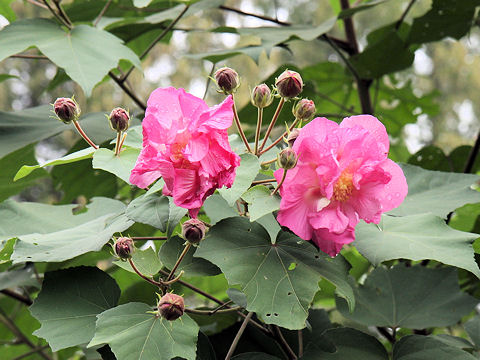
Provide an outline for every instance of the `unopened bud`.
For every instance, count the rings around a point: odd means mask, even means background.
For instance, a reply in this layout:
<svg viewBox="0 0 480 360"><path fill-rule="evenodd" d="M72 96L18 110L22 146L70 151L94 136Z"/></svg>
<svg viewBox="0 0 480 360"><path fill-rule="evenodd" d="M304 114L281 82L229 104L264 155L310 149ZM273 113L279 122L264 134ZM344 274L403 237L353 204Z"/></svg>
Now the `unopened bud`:
<svg viewBox="0 0 480 360"><path fill-rule="evenodd" d="M58 119L66 124L68 124L73 121L76 121L80 115L80 109L77 103L73 99L69 98L57 98L53 105L54 111Z"/></svg>
<svg viewBox="0 0 480 360"><path fill-rule="evenodd" d="M109 120L110 125L113 130L119 132L127 130L129 126L130 117L128 112L122 108L118 107L112 110L108 118Z"/></svg>
<svg viewBox="0 0 480 360"><path fill-rule="evenodd" d="M294 115L296 119L303 121L309 121L314 117L316 110L314 102L311 100L305 99L301 99L296 105L293 109L293 115Z"/></svg>
<svg viewBox="0 0 480 360"><path fill-rule="evenodd" d="M172 293L168 293L161 297L158 304L158 310L161 316L167 320L171 321L175 320L183 315L185 309L183 297Z"/></svg>
<svg viewBox="0 0 480 360"><path fill-rule="evenodd" d="M205 236L206 228L205 224L201 221L197 219L191 219L184 222L182 226L182 237L190 243L194 244L198 244Z"/></svg>
<svg viewBox="0 0 480 360"><path fill-rule="evenodd" d="M272 103L273 99L273 97L270 88L265 84L261 84L257 86L256 86L252 92L251 99L252 104L258 108L263 108L267 107Z"/></svg>
<svg viewBox="0 0 480 360"><path fill-rule="evenodd" d="M219 68L215 73L215 79L221 91L226 94L231 94L235 92L239 86L239 77L236 71L232 69L227 67Z"/></svg>
<svg viewBox="0 0 480 360"><path fill-rule="evenodd" d="M121 237L116 240L116 241L114 245L114 250L116 255L121 259L125 260L131 258L135 250L134 243L132 239L127 237Z"/></svg>
<svg viewBox="0 0 480 360"><path fill-rule="evenodd" d="M297 156L294 150L290 148L286 148L280 152L277 157L277 161L280 167L286 170L287 170L291 169L295 167L297 163Z"/></svg>
<svg viewBox="0 0 480 360"><path fill-rule="evenodd" d="M293 98L297 96L302 92L303 86L303 81L299 73L295 72L296 71L285 70L276 80L275 84L279 95L284 98Z"/></svg>
<svg viewBox="0 0 480 360"><path fill-rule="evenodd" d="M288 134L287 141L290 148L294 146L293 145L295 141L299 135L300 134L300 130L301 129L295 128Z"/></svg>

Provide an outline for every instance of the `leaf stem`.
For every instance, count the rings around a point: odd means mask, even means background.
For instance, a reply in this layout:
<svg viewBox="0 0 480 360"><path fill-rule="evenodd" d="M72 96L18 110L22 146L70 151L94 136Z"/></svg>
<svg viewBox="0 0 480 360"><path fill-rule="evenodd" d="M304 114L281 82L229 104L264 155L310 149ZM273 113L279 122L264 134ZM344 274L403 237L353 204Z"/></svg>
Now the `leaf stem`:
<svg viewBox="0 0 480 360"><path fill-rule="evenodd" d="M414 4L416 0L411 0L408 5L404 12L402 14L400 18L397 22L395 26L395 29L398 30L405 18L408 13Z"/></svg>
<svg viewBox="0 0 480 360"><path fill-rule="evenodd" d="M229 308L221 310L205 310L189 309L185 309L186 312L199 315L206 315L211 316L215 314L216 313L225 313L234 312L240 310L241 308L240 306L236 306L236 307Z"/></svg>
<svg viewBox="0 0 480 360"><path fill-rule="evenodd" d="M288 136L288 132L293 130L294 127L298 124L299 120L297 117L289 128L289 130L284 132L282 135L266 148L265 149L261 151L259 155L261 155L265 153L274 147L279 143L281 142L284 137Z"/></svg>
<svg viewBox="0 0 480 360"><path fill-rule="evenodd" d="M41 347L34 348L30 351L21 355L18 356L12 359L13 360L20 360L24 358L34 354L41 351L49 348L49 345L45 345L43 346L39 346Z"/></svg>
<svg viewBox="0 0 480 360"><path fill-rule="evenodd" d="M184 275L184 271L182 270L181 270L178 276L170 280L165 281L161 283L165 286L168 286L180 280L180 278Z"/></svg>
<svg viewBox="0 0 480 360"><path fill-rule="evenodd" d="M143 103L138 97L138 96L133 93L129 88L125 86L124 81L121 81L111 70L108 74L117 84L137 105L145 111L146 109L146 104Z"/></svg>
<svg viewBox="0 0 480 360"><path fill-rule="evenodd" d="M242 129L240 121L235 103L235 100L233 92L232 94L233 106L233 110L234 120L239 134L248 152L251 153L252 151L244 133L243 129Z"/></svg>
<svg viewBox="0 0 480 360"><path fill-rule="evenodd" d="M107 10L110 5L112 1L113 0L108 0L104 7L102 9L99 14L95 20L93 24L94 27L96 27L103 16Z"/></svg>
<svg viewBox="0 0 480 360"><path fill-rule="evenodd" d="M279 189L282 185L285 180L287 173L288 169L284 169L282 177L280 182L279 183L278 182L276 187L271 194L271 196L275 195Z"/></svg>
<svg viewBox="0 0 480 360"><path fill-rule="evenodd" d="M303 334L302 330L298 330L298 357L301 358L303 357Z"/></svg>
<svg viewBox="0 0 480 360"><path fill-rule="evenodd" d="M168 239L167 236L163 236L155 237L148 236L146 237L131 237L131 239L135 241L152 240L166 240Z"/></svg>
<svg viewBox="0 0 480 360"><path fill-rule="evenodd" d="M54 3L60 15L66 22L67 23L72 27L72 23L70 19L63 9L60 3L62 1L60 0L53 0Z"/></svg>
<svg viewBox="0 0 480 360"><path fill-rule="evenodd" d="M52 8L50 4L47 0L43 0L43 2L46 6L48 9L60 23L67 27L70 31L72 29L71 25L67 22Z"/></svg>
<svg viewBox="0 0 480 360"><path fill-rule="evenodd" d="M265 180L260 180L252 181L252 186L254 185L265 184L269 183L276 182L276 179L263 179Z"/></svg>
<svg viewBox="0 0 480 360"><path fill-rule="evenodd" d="M207 80L204 94L202 98L204 101L207 95L210 84L212 80L212 77L214 73L216 64L215 61L214 63L213 61L211 70L207 78Z"/></svg>
<svg viewBox="0 0 480 360"><path fill-rule="evenodd" d="M175 272L183 259L191 247L191 243L189 241L185 246L182 252L178 258L176 262L171 270L170 274L167 276L166 281L166 282L170 281L173 277Z"/></svg>
<svg viewBox="0 0 480 360"><path fill-rule="evenodd" d="M279 102L276 110L268 127L261 145L258 152L262 153L262 150L265 145L272 130L275 125L276 122L282 109L285 102L285 99L282 97Z"/></svg>
<svg viewBox="0 0 480 360"><path fill-rule="evenodd" d="M249 312L242 323L231 345L225 358L225 360L229 360L232 356L245 329L250 319L253 315L253 312Z"/></svg>
<svg viewBox="0 0 480 360"><path fill-rule="evenodd" d="M262 122L263 116L263 108L259 107L258 109L257 124L255 136L255 141L254 154L257 155L258 155L258 144L260 136Z"/></svg>
<svg viewBox="0 0 480 360"><path fill-rule="evenodd" d="M17 300L27 306L29 306L33 304L33 302L30 298L17 293L11 290L7 289L2 289L4 290L0 290L0 294L1 293L12 298Z"/></svg>
<svg viewBox="0 0 480 360"><path fill-rule="evenodd" d="M274 158L274 159L267 161L261 163L261 166L263 166L271 164L277 161L277 158Z"/></svg>
<svg viewBox="0 0 480 360"><path fill-rule="evenodd" d="M83 130L78 122L79 121L73 120L72 122L79 133L86 142L95 149L97 149L99 148L86 134Z"/></svg>
<svg viewBox="0 0 480 360"><path fill-rule="evenodd" d="M115 147L115 156L118 156L120 151L121 145L121 139L122 133L121 131L117 131L117 137Z"/></svg>
<svg viewBox="0 0 480 360"><path fill-rule="evenodd" d="M282 348L287 354L289 358L289 359L294 360L299 359L291 348L281 332L281 330L277 325L273 325L272 327L275 338L279 343L282 347Z"/></svg>
<svg viewBox="0 0 480 360"><path fill-rule="evenodd" d="M162 282L158 282L148 277L140 272L136 267L131 258L127 260L130 264L132 268L141 278L154 285L160 288L164 285L163 284Z"/></svg>

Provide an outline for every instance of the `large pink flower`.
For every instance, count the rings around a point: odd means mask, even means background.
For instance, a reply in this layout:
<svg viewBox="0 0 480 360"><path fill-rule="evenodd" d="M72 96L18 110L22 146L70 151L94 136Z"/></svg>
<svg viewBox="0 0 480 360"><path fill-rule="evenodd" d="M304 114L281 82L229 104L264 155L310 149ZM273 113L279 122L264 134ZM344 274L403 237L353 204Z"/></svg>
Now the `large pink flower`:
<svg viewBox="0 0 480 360"><path fill-rule="evenodd" d="M280 224L289 228L304 240L313 240L321 250L333 257L339 253L343 245L354 241L354 229L360 219L370 222L379 223L382 213L399 206L407 194L408 189L405 177L400 167L388 158L389 140L384 125L374 117L369 115L360 115L345 118L340 125L325 118L316 118L302 129L293 146L298 156L297 166L287 172L286 178L280 190L282 198L277 219ZM284 169L279 169L274 173L278 182L282 177Z"/></svg>
<svg viewBox="0 0 480 360"><path fill-rule="evenodd" d="M240 157L232 151L228 141L227 129L231 126L233 117L233 99L229 96L219 105L209 108L203 100L187 93L182 89L177 89L171 87L154 89L148 100L146 113L143 122L143 148L130 177L130 182L142 188L146 187L160 177L164 179L163 195L172 196L176 205L189 209L190 215L196 217L207 196L211 195L215 190L223 186L230 187L234 181L236 168L240 162Z"/></svg>

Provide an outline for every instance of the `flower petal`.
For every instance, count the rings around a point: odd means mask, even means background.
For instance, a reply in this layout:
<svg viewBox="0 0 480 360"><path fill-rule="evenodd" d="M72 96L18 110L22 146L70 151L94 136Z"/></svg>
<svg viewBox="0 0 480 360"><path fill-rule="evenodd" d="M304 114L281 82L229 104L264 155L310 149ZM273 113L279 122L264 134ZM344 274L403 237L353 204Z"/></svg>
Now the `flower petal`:
<svg viewBox="0 0 480 360"><path fill-rule="evenodd" d="M367 130L370 134L376 138L378 142L382 146L384 154L388 154L389 148L389 140L387 132L385 126L375 117L371 115L357 115L344 118L340 125L341 128L349 128L357 126L360 126Z"/></svg>

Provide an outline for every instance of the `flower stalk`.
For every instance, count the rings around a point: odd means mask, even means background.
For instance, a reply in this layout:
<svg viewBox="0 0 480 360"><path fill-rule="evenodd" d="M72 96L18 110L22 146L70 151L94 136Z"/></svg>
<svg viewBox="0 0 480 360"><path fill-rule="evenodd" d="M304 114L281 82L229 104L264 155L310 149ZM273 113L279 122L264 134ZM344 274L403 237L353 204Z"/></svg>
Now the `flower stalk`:
<svg viewBox="0 0 480 360"><path fill-rule="evenodd" d="M247 139L241 126L241 122L240 121L235 103L234 94L232 94L233 104L233 110L234 120L239 134L247 150L247 152L251 153L252 151Z"/></svg>
<svg viewBox="0 0 480 360"><path fill-rule="evenodd" d="M167 282L169 282L173 277L175 272L183 259L189 250L192 245L189 241L185 246L182 252L178 258L169 275L167 276L166 281Z"/></svg>
<svg viewBox="0 0 480 360"><path fill-rule="evenodd" d="M270 134L279 116L285 102L285 99L282 97L279 102L276 110L268 127L261 145L259 149L258 150L261 154L263 149Z"/></svg>
<svg viewBox="0 0 480 360"><path fill-rule="evenodd" d="M81 127L77 120L73 120L72 122L79 133L86 142L95 149L97 149L99 148L86 134Z"/></svg>

